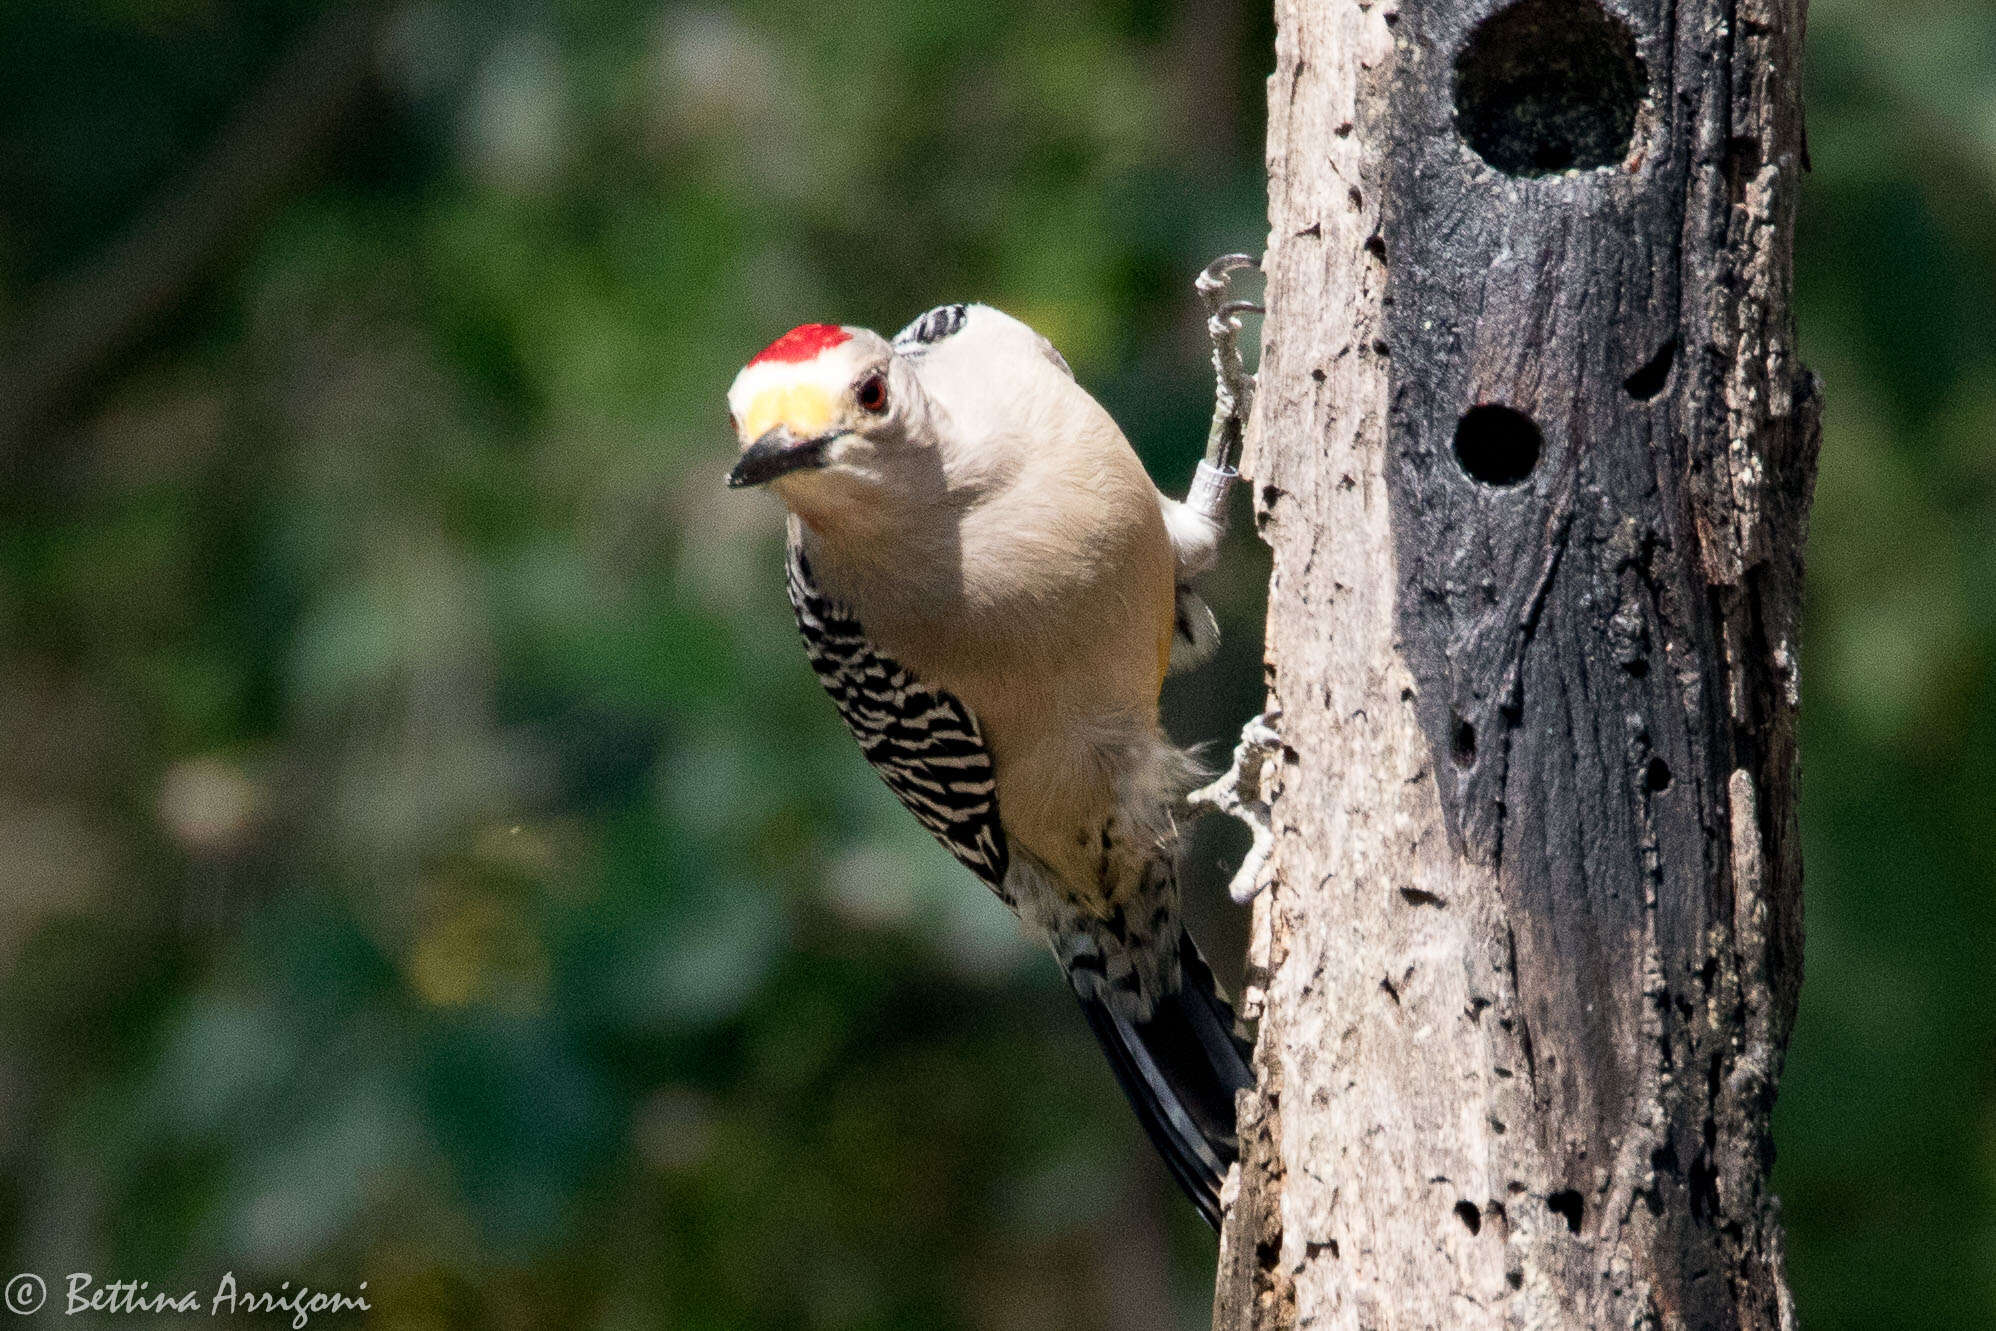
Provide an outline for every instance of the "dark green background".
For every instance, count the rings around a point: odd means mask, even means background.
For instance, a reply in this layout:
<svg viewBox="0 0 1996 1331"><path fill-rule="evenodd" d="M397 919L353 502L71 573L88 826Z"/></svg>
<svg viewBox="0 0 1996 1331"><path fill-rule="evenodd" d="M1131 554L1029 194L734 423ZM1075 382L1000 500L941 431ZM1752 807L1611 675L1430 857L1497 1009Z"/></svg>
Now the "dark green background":
<svg viewBox="0 0 1996 1331"><path fill-rule="evenodd" d="M1267 15L1224 0L987 5L898 0L718 7L428 0L388 13L375 40L378 77L271 202L219 189L227 236L51 427L0 452L0 1266L208 1288L219 1273L369 1291L373 1326L401 1328L1150 1328L1203 1323L1213 1244L1152 1160L1048 963L870 776L805 667L782 595L774 503L725 492L725 386L744 358L789 324L818 318L891 328L942 299L989 299L1046 331L1174 489L1202 444L1209 385L1188 277L1209 256L1261 244L1261 78L1272 63ZM1809 974L1777 1124L1794 1285L1811 1328L1996 1326L1996 779L1996 13L1985 3L1832 0L1811 15L1810 140L1798 292L1804 347L1828 395L1804 658ZM323 10L262 0L18 0L0 9L0 321L16 366L50 354L19 331L140 299L117 247L175 235L168 198ZM1239 539L1215 585L1230 654L1169 690L1173 729L1186 739L1228 736L1257 705L1261 554ZM1201 932L1235 952L1239 918L1210 904L1239 836L1212 828L1195 851Z"/></svg>

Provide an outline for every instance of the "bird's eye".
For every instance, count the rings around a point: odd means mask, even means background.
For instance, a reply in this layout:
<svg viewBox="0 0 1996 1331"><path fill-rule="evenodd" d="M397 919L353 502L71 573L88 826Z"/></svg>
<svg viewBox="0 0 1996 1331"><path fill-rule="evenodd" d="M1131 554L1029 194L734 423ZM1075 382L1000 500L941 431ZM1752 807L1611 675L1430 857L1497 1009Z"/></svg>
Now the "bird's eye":
<svg viewBox="0 0 1996 1331"><path fill-rule="evenodd" d="M873 414L883 413L887 406L887 388L885 375L875 372L860 381L854 390L857 403L864 410Z"/></svg>

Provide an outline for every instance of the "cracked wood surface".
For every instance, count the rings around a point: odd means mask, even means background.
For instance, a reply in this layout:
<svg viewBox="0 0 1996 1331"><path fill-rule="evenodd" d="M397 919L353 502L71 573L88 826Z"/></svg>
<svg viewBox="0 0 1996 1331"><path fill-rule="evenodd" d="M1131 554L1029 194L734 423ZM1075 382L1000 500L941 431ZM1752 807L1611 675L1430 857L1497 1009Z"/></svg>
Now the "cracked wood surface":
<svg viewBox="0 0 1996 1331"><path fill-rule="evenodd" d="M1286 745L1274 788L1272 888L1257 901L1246 1008L1260 1013L1259 1090L1242 1109L1243 1169L1221 1248L1216 1327L1780 1327L1790 1325L1767 1127L1800 977L1801 870L1795 819L1796 630L1816 435L1814 384L1796 362L1789 296L1794 201L1801 167L1801 0L1613 0L1640 59L1646 92L1626 158L1602 169L1517 178L1485 164L1455 132L1454 54L1498 4L1416 0L1278 0L1277 68L1269 83L1269 312L1246 470L1274 559L1267 637L1270 689ZM1544 433L1539 464L1524 485L1495 489L1466 477L1450 446L1461 413L1482 402L1516 407Z"/></svg>

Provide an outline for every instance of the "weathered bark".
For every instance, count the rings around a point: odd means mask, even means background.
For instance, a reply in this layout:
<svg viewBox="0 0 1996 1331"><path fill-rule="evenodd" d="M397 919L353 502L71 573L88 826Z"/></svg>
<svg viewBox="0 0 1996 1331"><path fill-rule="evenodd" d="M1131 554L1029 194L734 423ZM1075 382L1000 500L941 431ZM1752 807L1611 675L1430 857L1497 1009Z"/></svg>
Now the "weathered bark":
<svg viewBox="0 0 1996 1331"><path fill-rule="evenodd" d="M1258 1093L1243 1110L1241 1191L1222 1241L1217 1327L1775 1327L1789 1325L1768 1122L1800 977L1801 872L1795 818L1796 625L1816 436L1813 385L1795 361L1789 294L1793 211L1803 153L1798 95L1802 0L1439 0L1278 0L1277 70L1270 82L1269 314L1247 467L1274 562L1268 625L1269 690L1284 735L1271 889L1258 901L1249 1006L1261 1010Z"/></svg>

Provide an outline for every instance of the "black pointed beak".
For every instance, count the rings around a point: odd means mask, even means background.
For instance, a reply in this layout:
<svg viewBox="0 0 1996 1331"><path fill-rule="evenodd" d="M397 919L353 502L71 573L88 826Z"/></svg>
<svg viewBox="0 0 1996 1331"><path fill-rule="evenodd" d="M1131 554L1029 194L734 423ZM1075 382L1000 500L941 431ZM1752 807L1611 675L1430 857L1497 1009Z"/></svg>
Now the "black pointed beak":
<svg viewBox="0 0 1996 1331"><path fill-rule="evenodd" d="M828 446L844 432L838 431L800 440L785 426L776 426L766 432L744 451L726 479L729 489L756 486L794 471L819 468L826 464Z"/></svg>

